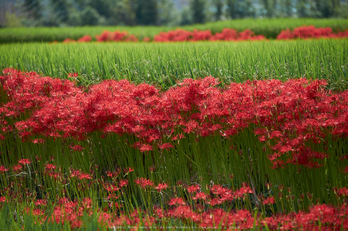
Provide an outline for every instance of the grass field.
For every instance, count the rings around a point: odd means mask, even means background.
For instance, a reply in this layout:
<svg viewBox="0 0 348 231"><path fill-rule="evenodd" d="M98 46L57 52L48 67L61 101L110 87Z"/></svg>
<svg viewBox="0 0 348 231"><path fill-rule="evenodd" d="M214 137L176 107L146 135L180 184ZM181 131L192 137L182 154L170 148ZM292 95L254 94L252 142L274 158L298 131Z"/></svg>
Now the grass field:
<svg viewBox="0 0 348 231"><path fill-rule="evenodd" d="M36 42L45 42L62 41L67 38L77 39L85 35L90 35L93 37L105 30L113 31L117 30L126 31L136 36L141 40L145 37L153 38L158 33L164 31L169 31L174 29L177 27L76 27L74 28L10 28L0 29L0 43ZM225 28L231 28L241 32L246 29L250 29L257 34L261 34L266 36L266 38L273 39L283 30L288 28L293 29L293 28L305 25L313 25L317 27L331 27L335 31L348 29L348 19L289 19L286 18L282 19L244 19L224 21L204 24L185 26L179 27L191 31L194 29L205 30L210 29L213 33L220 32Z"/></svg>
<svg viewBox="0 0 348 231"><path fill-rule="evenodd" d="M52 76L62 78L67 78L67 73L76 72L83 76L84 84L96 83L106 79L127 79L136 83L145 82L166 88L185 78L194 78L210 76L219 77L223 83L236 82L243 82L247 80L276 79L284 80L302 77L328 80L330 89L347 89L348 70L348 40L314 40L312 41L295 41L287 42L275 41L231 43L227 42L205 43L153 44L129 44L117 43L95 44L16 44L0 46L0 68L13 67L25 71L35 71L47 76Z"/></svg>

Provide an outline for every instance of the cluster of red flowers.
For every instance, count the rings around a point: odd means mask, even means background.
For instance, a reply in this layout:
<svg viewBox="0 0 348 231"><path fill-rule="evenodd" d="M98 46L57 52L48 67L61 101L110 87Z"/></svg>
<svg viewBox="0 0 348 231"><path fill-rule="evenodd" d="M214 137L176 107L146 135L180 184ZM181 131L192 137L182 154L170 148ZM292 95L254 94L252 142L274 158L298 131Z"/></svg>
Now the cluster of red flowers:
<svg viewBox="0 0 348 231"><path fill-rule="evenodd" d="M139 226L152 227L163 226L166 221L179 219L184 224L189 224L201 228L214 228L247 230L255 227L273 230L315 230L319 228L325 230L348 230L348 219L347 194L337 193L338 198L343 198L343 203L336 207L323 204L317 204L311 207L309 212L300 211L296 213L285 214L273 213L269 218L260 213L254 214L244 208L235 208L230 212L231 205L238 201L248 204L249 195L254 193L248 185L243 184L241 188L234 190L218 185L211 185L206 193L201 191L200 185L189 185L170 186L176 189L166 192L166 194L174 192L178 193L179 187L187 191L186 197L175 196L161 201L165 203L160 208L157 204L145 211L136 209L129 211L128 206L123 206L124 200L119 197L130 191L122 189L128 187L128 179L118 180L114 183L110 183L108 179L103 178L98 180L88 178L90 182L89 186L78 184L78 191L89 191L89 187L93 184L100 184L108 192L99 194L106 196L107 207L100 207L87 197L73 200L65 197L53 198L58 203L54 203L48 195L41 199L36 199L35 195L29 195L25 199L30 207L25 208L26 213L36 217L39 223L68 223L72 229L83 227L86 217L97 216L99 223L108 227L134 227ZM145 178L137 178L134 182L142 188L147 187L155 189L160 193L169 188L167 184L161 183L156 186L154 182ZM0 209L3 203L17 201L23 192L10 190L11 186L3 190L7 196L0 197ZM276 199L272 196L266 197L258 196L262 203L257 205L262 211L272 207ZM61 171L51 164L46 164L46 172ZM78 170L71 170L70 181L76 174L80 176L85 174ZM119 169L113 173L109 172L108 176L112 178L119 176L121 170ZM59 182L68 183L66 178L60 178ZM338 192L347 191L346 187L341 189L334 189ZM53 212L48 214L45 212L48 208ZM27 160L19 160L18 162L31 162ZM48 206L54 204L52 208ZM156 194L155 190L151 193Z"/></svg>
<svg viewBox="0 0 348 231"><path fill-rule="evenodd" d="M210 30L205 30L203 31L195 29L193 32L182 29L178 29L167 32L161 32L153 37L153 42L173 42L196 41L247 41L264 40L266 39L264 35L254 35L254 32L248 29L241 32L228 28L224 28L222 32L213 34ZM300 39L319 38L348 38L348 30L343 32L333 33L333 29L328 27L324 28L317 28L311 25L312 26L304 26L295 28L292 32L290 29L283 30L277 37L278 40ZM136 36L130 35L125 31L117 31L113 32L105 31L101 34L96 36L96 40L99 42L113 41L138 42L139 40ZM86 35L77 40L79 42L88 42L92 41L92 36ZM77 41L67 38L62 43L67 43L76 42ZM152 40L148 37L144 37L143 42L149 42Z"/></svg>
<svg viewBox="0 0 348 231"><path fill-rule="evenodd" d="M195 41L241 41L248 40L252 41L257 40L263 40L266 38L262 35L254 36L254 32L248 29L244 31L239 33L233 29L226 28L220 33L216 33L214 36L210 30L200 31L201 30L188 31L181 29L177 29L173 31L166 32L162 32L154 37L154 42L172 42Z"/></svg>
<svg viewBox="0 0 348 231"><path fill-rule="evenodd" d="M179 182L174 186L163 183L158 183L146 178L137 178L133 181L141 190L149 192L154 196L161 194L161 207L155 203L145 211L137 209L130 210L123 197L127 197L130 192L127 177L129 173L133 172L133 168L118 169L112 172L106 170L105 175L98 178L93 172L85 173L80 170L71 168L67 173L63 173L60 168L53 164L54 159L52 156L50 163L45 164L43 177L47 176L58 182L57 189L65 191L65 185L75 185L77 192L91 194L91 188L98 188L101 198L105 203L101 206L99 200L95 201L88 197L78 197L73 200L65 196L61 197L47 193L41 199L37 199L37 195L24 186L26 178L17 173L21 171L23 175L39 162L38 158L34 159L21 159L17 161L19 166L0 166L0 174L5 180L15 176L17 180L12 182L0 190L0 210L4 203L21 203L25 200L26 207L24 212L36 218L38 223L69 224L72 229L83 227L84 223L93 216L97 216L98 223L109 228L118 228L143 226L149 228L158 228L167 225L169 220L173 225L177 219L180 223L191 227L248 230L254 228L274 230L348 230L347 188L335 188L336 196L342 203L335 207L324 204L317 204L311 207L308 212L302 211L287 214L273 213L266 218L265 213L269 208L273 209L277 199L272 194L272 184L266 183L269 195L265 199L264 195L257 195L259 203L251 202L250 195L256 194L245 182L240 188L232 189L216 184L207 186L205 193L198 184L188 185ZM261 209L262 213L252 213L246 209L251 204ZM51 187L47 180L39 186L44 190ZM235 205L242 203L246 204L241 208ZM290 190L284 190L289 192L288 196L292 195ZM18 190L18 186L22 186L22 190ZM41 174L35 171L41 178ZM53 211L47 214L47 210ZM290 201L290 197L285 197Z"/></svg>
<svg viewBox="0 0 348 231"><path fill-rule="evenodd" d="M139 141L130 145L146 152L158 148L162 150L175 148L177 140L184 139L186 134L193 133L198 137L213 135L217 135L229 138L241 132L244 128L251 127L262 142L275 152L268 156L275 168L283 167L287 164L292 164L318 168L324 163L323 159L328 158L328 153L313 151L307 143L320 143L327 134L348 137L348 91L333 93L324 89L326 82L322 80L293 79L283 82L278 80L256 81L248 81L244 83L232 83L223 88L217 87L219 80L210 76L200 80L186 79L162 93L153 86L146 84L135 85L126 80L117 81L109 80L93 86L86 92L75 86L72 81L39 76L36 72L25 73L12 69L6 69L0 79L2 87L8 97L8 102L3 102L0 106L0 139L5 139L6 133L16 129L23 140L34 138L31 142L42 143L36 136L85 139L91 132L100 131L106 134L129 134L137 137ZM31 115L28 119L20 120L20 115L29 111ZM15 126L8 125L7 118L16 120ZM71 146L76 152L84 149L80 146Z"/></svg>
<svg viewBox="0 0 348 231"><path fill-rule="evenodd" d="M100 35L96 35L96 38L97 42L118 42L122 41L127 42L137 42L140 40L133 35L128 35L128 32L124 31L116 31L112 32L105 30ZM90 35L86 35L77 40L77 42L90 42L92 41L92 37ZM75 40L68 38L64 40L63 43L69 43L76 42Z"/></svg>
<svg viewBox="0 0 348 231"><path fill-rule="evenodd" d="M133 35L127 35L129 34L125 31L122 32L117 30L117 31L112 32L108 31L103 31L102 34L98 35L96 35L96 38L98 42L115 41L121 41L132 42L136 42L139 40Z"/></svg>
<svg viewBox="0 0 348 231"><path fill-rule="evenodd" d="M300 39L304 39L317 38L315 39L322 38L347 38L348 36L348 30L347 30L343 32L333 33L333 29L328 27L324 28L317 28L311 25L309 26L305 26L294 28L293 32L289 29L283 30L277 37L278 40Z"/></svg>
<svg viewBox="0 0 348 231"><path fill-rule="evenodd" d="M83 224L83 219L86 215L90 217L94 214L98 214L98 222L110 228L133 227L142 226L155 228L158 226L162 227L166 220L180 219L182 224L190 224L192 229L192 224L200 228L214 228L248 230L256 227L271 230L348 230L348 208L345 204L336 208L325 204L319 204L310 208L309 212L301 211L297 213L283 214L274 214L268 217L252 214L249 210L241 209L228 212L220 208L213 208L209 209L203 204L196 204L190 207L181 197L173 198L168 202L169 208L165 210L156 206L151 211L135 210L126 216L119 208L114 211L107 209L91 209L96 207L89 198L85 198L80 202L76 201L72 201L67 198L60 198L58 204L54 206L52 214L47 217L45 210L47 206L47 200L36 200L34 208L27 208L27 213L37 217L40 223L48 222L51 223L69 223L72 228L80 228ZM6 201L5 197L0 203Z"/></svg>

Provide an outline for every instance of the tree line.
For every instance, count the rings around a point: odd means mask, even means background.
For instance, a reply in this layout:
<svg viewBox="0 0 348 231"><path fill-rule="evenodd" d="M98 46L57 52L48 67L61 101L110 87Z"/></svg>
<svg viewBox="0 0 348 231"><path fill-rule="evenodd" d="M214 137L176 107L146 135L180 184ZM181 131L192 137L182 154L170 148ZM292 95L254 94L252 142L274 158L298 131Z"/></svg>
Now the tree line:
<svg viewBox="0 0 348 231"><path fill-rule="evenodd" d="M174 4L176 0L70 0L21 0L14 5L15 12L6 12L7 26L11 26L11 23L26 26L71 26L104 25L126 25L130 26L139 25L169 25L171 26L193 24L229 19L242 18L256 18L265 17L269 18L278 17L309 17L313 18L348 17L348 0L186 0L186 6L181 9L176 9Z"/></svg>

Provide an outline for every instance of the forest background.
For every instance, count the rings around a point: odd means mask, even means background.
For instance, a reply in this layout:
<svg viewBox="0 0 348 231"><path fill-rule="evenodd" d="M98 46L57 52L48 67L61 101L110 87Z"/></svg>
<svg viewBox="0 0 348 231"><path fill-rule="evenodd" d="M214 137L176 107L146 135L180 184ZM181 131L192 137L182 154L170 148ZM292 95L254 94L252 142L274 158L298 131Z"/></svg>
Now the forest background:
<svg viewBox="0 0 348 231"><path fill-rule="evenodd" d="M100 0L96 1L92 0L0 0L0 27L57 27L80 26L91 26L96 25L105 26L120 25L131 26L142 25L175 26L195 24L239 18L279 18L283 17L292 18L348 18L348 0Z"/></svg>

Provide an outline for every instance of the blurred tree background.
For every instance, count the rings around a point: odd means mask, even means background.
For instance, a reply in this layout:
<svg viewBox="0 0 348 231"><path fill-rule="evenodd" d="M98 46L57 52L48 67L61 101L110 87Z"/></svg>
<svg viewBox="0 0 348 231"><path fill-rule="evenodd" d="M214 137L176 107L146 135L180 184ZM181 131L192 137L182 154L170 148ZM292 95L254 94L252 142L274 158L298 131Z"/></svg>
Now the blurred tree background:
<svg viewBox="0 0 348 231"><path fill-rule="evenodd" d="M0 0L0 27L18 27L25 26L29 27L42 26L78 26L101 25L167 25L171 26L184 25L239 18L259 18L290 17L331 18L348 18L348 0L97 0Z"/></svg>

